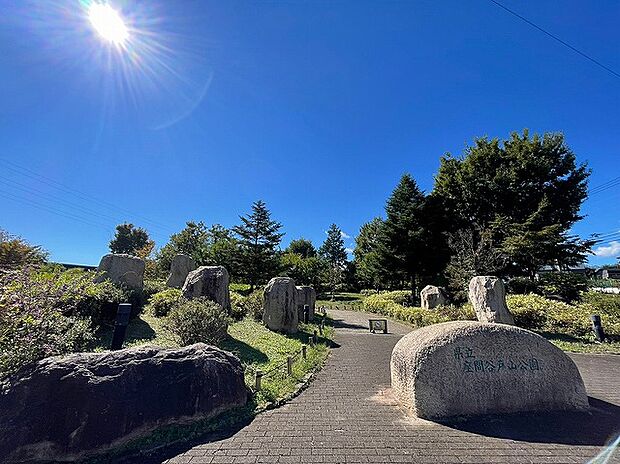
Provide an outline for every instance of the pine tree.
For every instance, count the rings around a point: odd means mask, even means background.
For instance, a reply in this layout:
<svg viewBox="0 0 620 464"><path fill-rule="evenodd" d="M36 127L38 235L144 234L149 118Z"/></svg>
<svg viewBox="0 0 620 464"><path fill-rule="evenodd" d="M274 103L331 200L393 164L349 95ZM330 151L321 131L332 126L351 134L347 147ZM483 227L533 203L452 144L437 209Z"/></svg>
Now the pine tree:
<svg viewBox="0 0 620 464"><path fill-rule="evenodd" d="M270 213L262 199L252 204L252 214L240 217L242 223L233 229L239 238L241 250L239 262L241 271L253 290L256 285L265 282L276 274L279 266L278 247L284 234L279 232L282 227L281 223L271 220Z"/></svg>
<svg viewBox="0 0 620 464"><path fill-rule="evenodd" d="M319 255L326 261L327 265L326 277L327 285L330 291L333 300L334 293L343 280L344 276L344 272L347 262L347 255L341 229L336 224L332 224L328 230L326 239L319 250Z"/></svg>
<svg viewBox="0 0 620 464"><path fill-rule="evenodd" d="M414 180L409 174L404 174L388 200L386 206L386 219L383 224L378 251L378 257L383 269L395 277L399 285L407 284L415 295L417 291L418 277L424 274L428 251L426 247L429 235L424 225L425 198Z"/></svg>

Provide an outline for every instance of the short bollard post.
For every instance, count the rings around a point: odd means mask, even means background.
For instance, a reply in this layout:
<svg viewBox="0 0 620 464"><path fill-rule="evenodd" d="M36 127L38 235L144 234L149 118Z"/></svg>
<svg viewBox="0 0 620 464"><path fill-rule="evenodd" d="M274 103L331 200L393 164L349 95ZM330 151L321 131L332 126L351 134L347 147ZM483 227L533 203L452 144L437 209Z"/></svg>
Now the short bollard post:
<svg viewBox="0 0 620 464"><path fill-rule="evenodd" d="M316 344L318 340L317 330L314 330L313 337L313 343Z"/></svg>
<svg viewBox="0 0 620 464"><path fill-rule="evenodd" d="M261 389L261 379L262 381L263 372L259 370L257 370L255 376L255 390L258 391Z"/></svg>
<svg viewBox="0 0 620 464"><path fill-rule="evenodd" d="M322 337L323 333L323 328L322 324L319 324L319 333Z"/></svg>
<svg viewBox="0 0 620 464"><path fill-rule="evenodd" d="M599 342L604 342L605 338L605 334L603 329L600 315L591 315L591 317L593 328L594 333L596 337Z"/></svg>
<svg viewBox="0 0 620 464"><path fill-rule="evenodd" d="M288 356L287 359L287 372L288 376L292 376L293 359L292 356Z"/></svg>
<svg viewBox="0 0 620 464"><path fill-rule="evenodd" d="M313 336L309 336L308 339L308 343L310 346L314 346L314 338Z"/></svg>
<svg viewBox="0 0 620 464"><path fill-rule="evenodd" d="M125 338L127 325L128 325L130 317L132 305L127 303L121 303L118 307L111 346L111 350L117 350L121 349Z"/></svg>
<svg viewBox="0 0 620 464"><path fill-rule="evenodd" d="M307 345L303 344L302 347L302 357L303 359L307 359Z"/></svg>
<svg viewBox="0 0 620 464"><path fill-rule="evenodd" d="M307 324L309 321L309 305L304 305L303 314L303 322Z"/></svg>

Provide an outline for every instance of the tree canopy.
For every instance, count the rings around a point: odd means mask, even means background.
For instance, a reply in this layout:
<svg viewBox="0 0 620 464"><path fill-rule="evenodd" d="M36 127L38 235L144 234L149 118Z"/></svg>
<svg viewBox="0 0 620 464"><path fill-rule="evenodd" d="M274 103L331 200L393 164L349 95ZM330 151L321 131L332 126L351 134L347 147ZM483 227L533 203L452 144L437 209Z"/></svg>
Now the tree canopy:
<svg viewBox="0 0 620 464"><path fill-rule="evenodd" d="M240 216L241 224L232 229L239 238L240 250L239 260L240 264L240 271L250 285L252 290L258 284L263 283L276 275L279 267L278 248L284 235L280 230L283 226L278 222L271 219L271 214L262 200L258 200L252 204L252 212L245 216Z"/></svg>
<svg viewBox="0 0 620 464"><path fill-rule="evenodd" d="M109 242L109 247L112 253L121 253L133 255L145 258L150 255L153 250L155 244L150 238L148 232L141 227L137 227L130 223L124 223L116 226L115 237Z"/></svg>

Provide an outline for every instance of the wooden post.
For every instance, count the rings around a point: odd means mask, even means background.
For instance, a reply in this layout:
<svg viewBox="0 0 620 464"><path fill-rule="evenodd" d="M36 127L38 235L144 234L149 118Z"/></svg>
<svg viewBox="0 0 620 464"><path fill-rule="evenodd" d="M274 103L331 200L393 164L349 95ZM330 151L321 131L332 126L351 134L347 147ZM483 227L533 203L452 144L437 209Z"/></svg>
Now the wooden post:
<svg viewBox="0 0 620 464"><path fill-rule="evenodd" d="M307 359L307 345L303 344L302 347L302 357L303 359Z"/></svg>
<svg viewBox="0 0 620 464"><path fill-rule="evenodd" d="M263 375L262 371L258 370L257 370L255 375L255 390L258 391L261 389L261 380Z"/></svg>
<svg viewBox="0 0 620 464"><path fill-rule="evenodd" d="M318 339L317 332L317 330L314 330L313 339L313 343L317 343Z"/></svg>
<svg viewBox="0 0 620 464"><path fill-rule="evenodd" d="M310 346L314 346L314 338L313 336L309 336L308 339L308 343Z"/></svg>
<svg viewBox="0 0 620 464"><path fill-rule="evenodd" d="M287 372L289 376L293 376L292 375L293 359L292 356L288 356L287 359Z"/></svg>

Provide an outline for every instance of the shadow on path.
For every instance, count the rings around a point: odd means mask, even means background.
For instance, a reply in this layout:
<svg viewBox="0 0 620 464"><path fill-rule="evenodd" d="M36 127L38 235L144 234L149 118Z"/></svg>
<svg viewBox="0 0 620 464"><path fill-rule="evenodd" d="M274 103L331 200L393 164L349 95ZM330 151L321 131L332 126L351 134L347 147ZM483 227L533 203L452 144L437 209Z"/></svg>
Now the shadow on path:
<svg viewBox="0 0 620 464"><path fill-rule="evenodd" d="M489 437L508 439L518 441L540 443L551 443L573 445L602 446L607 444L618 436L620 432L620 407L607 402L589 396L589 402L591 408L589 412L553 412L518 414L479 417L456 422L442 422L445 426L455 429Z"/></svg>

